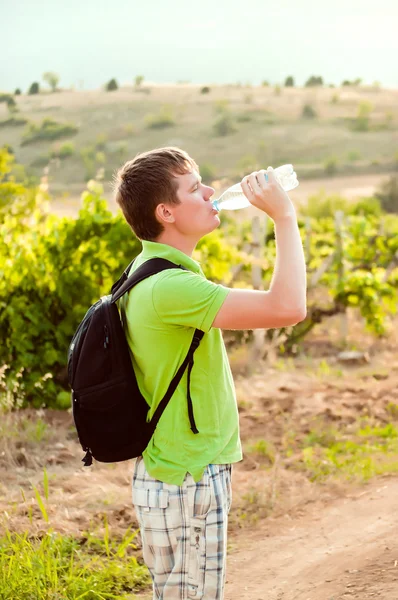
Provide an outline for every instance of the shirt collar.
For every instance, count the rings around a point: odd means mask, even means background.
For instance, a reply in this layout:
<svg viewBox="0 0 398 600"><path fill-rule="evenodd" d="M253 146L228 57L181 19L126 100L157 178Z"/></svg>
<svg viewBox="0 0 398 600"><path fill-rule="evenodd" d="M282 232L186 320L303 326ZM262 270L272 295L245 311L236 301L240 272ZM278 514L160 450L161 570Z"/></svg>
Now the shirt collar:
<svg viewBox="0 0 398 600"><path fill-rule="evenodd" d="M169 245L146 240L142 240L142 259L145 260L156 257L163 258L182 266L189 270L198 274L202 274L202 270L200 264L183 252Z"/></svg>

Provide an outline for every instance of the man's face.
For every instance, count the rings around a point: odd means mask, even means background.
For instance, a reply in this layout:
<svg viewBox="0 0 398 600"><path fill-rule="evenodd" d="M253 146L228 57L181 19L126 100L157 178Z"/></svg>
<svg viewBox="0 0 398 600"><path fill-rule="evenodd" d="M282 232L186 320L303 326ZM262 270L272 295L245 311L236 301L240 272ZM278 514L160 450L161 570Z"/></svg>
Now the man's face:
<svg viewBox="0 0 398 600"><path fill-rule="evenodd" d="M178 185L177 196L181 204L172 207L173 215L175 219L174 223L180 232L188 236L198 237L198 239L217 228L220 224L220 220L217 211L213 208L210 200L214 192L213 188L202 183L198 172L194 171L181 175L177 175Z"/></svg>

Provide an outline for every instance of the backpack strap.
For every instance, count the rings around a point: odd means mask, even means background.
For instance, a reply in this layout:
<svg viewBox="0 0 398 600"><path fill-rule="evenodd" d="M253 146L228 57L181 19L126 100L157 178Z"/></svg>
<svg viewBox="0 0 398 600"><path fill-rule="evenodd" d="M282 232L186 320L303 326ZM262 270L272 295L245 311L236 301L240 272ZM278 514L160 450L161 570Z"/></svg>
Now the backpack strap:
<svg viewBox="0 0 398 600"><path fill-rule="evenodd" d="M188 367L187 397L188 407L188 413L192 432L196 434L199 433L194 418L192 401L190 393L190 378L191 372L194 362L194 352L198 347L204 335L203 330L196 329L187 355L170 384L168 389L165 395L159 404L150 422L151 426L153 425L153 431L154 431L160 418L168 403L175 391L187 367Z"/></svg>
<svg viewBox="0 0 398 600"><path fill-rule="evenodd" d="M117 282L113 285L111 290L112 296L111 302L113 303L120 299L123 295L132 289L136 285L143 280L153 275L165 270L178 268L186 270L182 265L178 265L168 260L160 258L154 258L148 260L135 270L130 277L128 273L134 261L129 265Z"/></svg>
<svg viewBox="0 0 398 600"><path fill-rule="evenodd" d="M154 431L162 414L180 382L187 367L188 367L187 395L188 413L192 432L196 434L199 433L195 422L192 401L190 393L190 379L191 373L194 363L194 353L198 347L204 335L202 330L196 329L189 349L185 359L170 384L165 395L159 404L150 422L151 429ZM148 260L135 270L130 277L128 274L135 260L133 260L116 283L112 287L111 291L112 295L111 303L114 303L141 281L164 270L178 268L186 270L182 265L178 265L166 259L158 258L154 258Z"/></svg>

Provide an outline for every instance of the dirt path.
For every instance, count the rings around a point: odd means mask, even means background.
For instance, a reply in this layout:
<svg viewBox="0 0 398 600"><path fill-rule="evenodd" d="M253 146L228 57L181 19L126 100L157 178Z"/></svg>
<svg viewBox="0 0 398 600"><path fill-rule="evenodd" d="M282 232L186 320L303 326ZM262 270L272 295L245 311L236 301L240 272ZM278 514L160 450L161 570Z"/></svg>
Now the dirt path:
<svg viewBox="0 0 398 600"><path fill-rule="evenodd" d="M260 530L250 533L246 540L242 534L235 541L240 546L232 551L229 558L226 592L226 600L341 600L350 598L364 600L379 598L385 600L398 600L398 513L397 508L398 478L383 478L368 485L366 489L324 506L315 503L300 517L292 519L282 518L267 521Z"/></svg>

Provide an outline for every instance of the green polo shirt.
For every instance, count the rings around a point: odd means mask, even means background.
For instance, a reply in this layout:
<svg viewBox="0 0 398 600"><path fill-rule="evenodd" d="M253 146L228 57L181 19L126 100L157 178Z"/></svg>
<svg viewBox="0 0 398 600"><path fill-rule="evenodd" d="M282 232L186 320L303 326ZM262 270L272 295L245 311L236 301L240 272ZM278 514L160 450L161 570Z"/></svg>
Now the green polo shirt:
<svg viewBox="0 0 398 600"><path fill-rule="evenodd" d="M195 354L190 386L195 420L199 433L191 432L187 406L187 370L170 400L143 455L146 468L151 476L166 483L182 485L186 473L190 473L196 482L200 480L207 465L231 463L242 460L237 405L234 384L225 347L220 329L212 328L212 324L229 291L226 287L207 281L199 264L184 253L168 245L143 240L143 249L132 267L131 273L148 259L156 257L165 258L189 270L173 269L161 272L141 282L122 298L120 305L124 320L126 335L139 388L149 407L148 416L150 420L189 349L195 327L206 332Z"/></svg>

